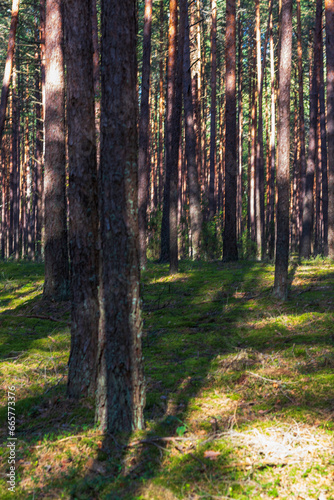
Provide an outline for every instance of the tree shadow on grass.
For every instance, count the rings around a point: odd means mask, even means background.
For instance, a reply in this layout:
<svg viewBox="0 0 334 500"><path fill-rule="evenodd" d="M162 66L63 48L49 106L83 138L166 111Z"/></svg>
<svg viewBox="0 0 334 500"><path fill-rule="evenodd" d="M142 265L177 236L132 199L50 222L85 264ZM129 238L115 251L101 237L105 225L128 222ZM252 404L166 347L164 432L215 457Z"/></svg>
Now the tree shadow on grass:
<svg viewBox="0 0 334 500"><path fill-rule="evenodd" d="M147 430L136 437L148 442L129 446L130 435L106 437L98 444L95 436L95 459L83 470L84 458L67 473L55 468L46 474L44 485L35 489L35 498L47 498L47 491L62 492L72 498L83 499L107 498L114 499L155 498L155 490L160 498L167 498L175 493L187 496L186 485L190 483L187 478L195 472L195 478L203 472L203 450L194 450L178 458L168 459L170 448L166 443L152 440L156 436L176 437L187 431L186 422L197 404L195 400L216 384L218 392L222 390L226 392L225 374L220 372L220 357L230 355L236 355L241 349L259 352L265 356L274 356L276 352L308 346L324 347L331 344L330 334L317 333L313 326L306 329L302 321L291 328L283 316L305 312L304 298L292 299L293 303L276 304L271 297L272 273L266 265L251 263L225 266L205 265L199 276L196 266L181 266L181 271L186 271L186 278L181 274L173 279L169 288L164 281L143 282L146 301L144 348L146 378L148 386L146 411ZM212 415L201 417L196 425L209 435L231 424L231 419L218 419L222 411L217 409L212 423ZM246 383L255 383L251 376L245 376L245 367L241 366L230 379L236 385L231 388L231 394L240 391ZM227 449L216 463L205 462L206 471L209 475L222 474L222 469L231 458L230 453ZM280 409L286 411L297 406L298 401L280 396ZM323 390L317 397L317 403L326 407L331 394ZM157 482L160 476L160 486L145 495L142 485ZM38 435L39 441L52 430L45 420L45 427L40 430ZM264 398L259 402L264 406L273 404L273 393ZM160 303L161 309L156 309L156 297L164 288ZM91 418L81 423L91 429ZM28 432L23 439L27 443L32 443ZM61 436L61 426L53 437ZM75 407L69 418L76 418ZM307 309L309 314L314 309L311 304ZM310 390L309 400L315 397ZM241 397L247 403L247 394Z"/></svg>

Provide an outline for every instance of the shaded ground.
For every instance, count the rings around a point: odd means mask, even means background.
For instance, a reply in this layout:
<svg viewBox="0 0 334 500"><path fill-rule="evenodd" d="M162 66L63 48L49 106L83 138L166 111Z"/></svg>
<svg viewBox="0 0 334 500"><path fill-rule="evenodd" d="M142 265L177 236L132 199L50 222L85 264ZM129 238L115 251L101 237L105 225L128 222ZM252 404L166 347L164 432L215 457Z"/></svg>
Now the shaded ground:
<svg viewBox="0 0 334 500"><path fill-rule="evenodd" d="M35 264L0 264L0 362L2 442L7 439L7 387L14 384L17 392L17 486L15 494L8 492L5 477L8 468L6 450L1 459L0 498L139 499L290 498L334 498L333 420L334 414L334 268L328 261L316 260L291 267L290 276L292 282L288 303L277 303L272 298L273 266L259 263L181 263L179 275L169 278L166 266L152 264L143 276L144 344L145 368L147 384L146 431L128 436L104 437L94 425L94 402L86 399L77 406L65 399L66 369L69 347L69 306L42 302L42 267Z"/></svg>

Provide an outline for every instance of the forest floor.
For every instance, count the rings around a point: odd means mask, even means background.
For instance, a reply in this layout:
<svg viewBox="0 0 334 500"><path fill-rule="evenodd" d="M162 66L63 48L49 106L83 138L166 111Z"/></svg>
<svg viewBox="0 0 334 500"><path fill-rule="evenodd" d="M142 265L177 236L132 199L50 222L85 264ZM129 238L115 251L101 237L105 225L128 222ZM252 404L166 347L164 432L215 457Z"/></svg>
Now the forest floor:
<svg viewBox="0 0 334 500"><path fill-rule="evenodd" d="M267 263L243 262L235 264L181 262L179 274L170 277L166 266L151 263L143 275L144 357L147 392L144 431L112 438L103 436L94 423L94 401L87 399L77 404L65 398L67 365L70 344L69 303L42 302L43 265L31 263L0 263L0 363L1 405L0 410L2 454L0 464L0 499L26 499L201 500L233 498L240 499L334 499L334 266L325 260L319 259L300 264L291 264L289 300L280 304L272 298L274 267ZM8 492L7 393L10 386L15 386L16 407L16 493Z"/></svg>

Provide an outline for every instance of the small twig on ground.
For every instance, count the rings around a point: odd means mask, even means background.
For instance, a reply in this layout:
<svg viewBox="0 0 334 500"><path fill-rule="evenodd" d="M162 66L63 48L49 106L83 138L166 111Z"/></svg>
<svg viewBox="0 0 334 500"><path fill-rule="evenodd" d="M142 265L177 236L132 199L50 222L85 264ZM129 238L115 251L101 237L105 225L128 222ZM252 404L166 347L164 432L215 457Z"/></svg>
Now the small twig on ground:
<svg viewBox="0 0 334 500"><path fill-rule="evenodd" d="M276 383L280 385L285 384L292 384L295 382L289 382L273 379L269 379L267 378L252 372L248 371L245 372L257 378L259 378L265 381L273 383Z"/></svg>
<svg viewBox="0 0 334 500"><path fill-rule="evenodd" d="M20 314L16 316L18 317L31 318L32 318L45 320L54 322L58 322L63 323L67 322L67 319L58 319L51 316L47 316L37 315L36 314L32 315L26 315ZM69 322L68 324L70 324Z"/></svg>

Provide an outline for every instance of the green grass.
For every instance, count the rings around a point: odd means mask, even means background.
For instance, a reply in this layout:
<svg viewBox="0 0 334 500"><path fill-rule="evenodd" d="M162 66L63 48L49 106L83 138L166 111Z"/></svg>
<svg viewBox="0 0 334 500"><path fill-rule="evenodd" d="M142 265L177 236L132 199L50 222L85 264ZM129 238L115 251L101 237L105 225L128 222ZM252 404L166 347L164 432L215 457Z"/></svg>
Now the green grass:
<svg viewBox="0 0 334 500"><path fill-rule="evenodd" d="M144 331L143 344L147 393L145 414L146 430L109 439L94 426L94 402L86 399L77 404L66 399L67 363L70 343L69 303L42 302L43 266L32 263L0 263L0 341L1 435L5 450L1 458L0 498L25 499L41 498L146 500L237 498L318 498L321 492L327 499L334 498L333 422L334 410L334 267L329 261L318 259L291 266L289 301L280 304L271 297L275 269L268 263L243 262L224 265L220 262L181 262L179 274L169 277L168 266L151 263L142 277ZM5 475L8 471L6 443L7 391L10 385L16 385L17 447L17 485L15 493L8 492ZM156 437L180 438L179 440L155 441ZM209 459L210 452L217 452L213 460Z"/></svg>

